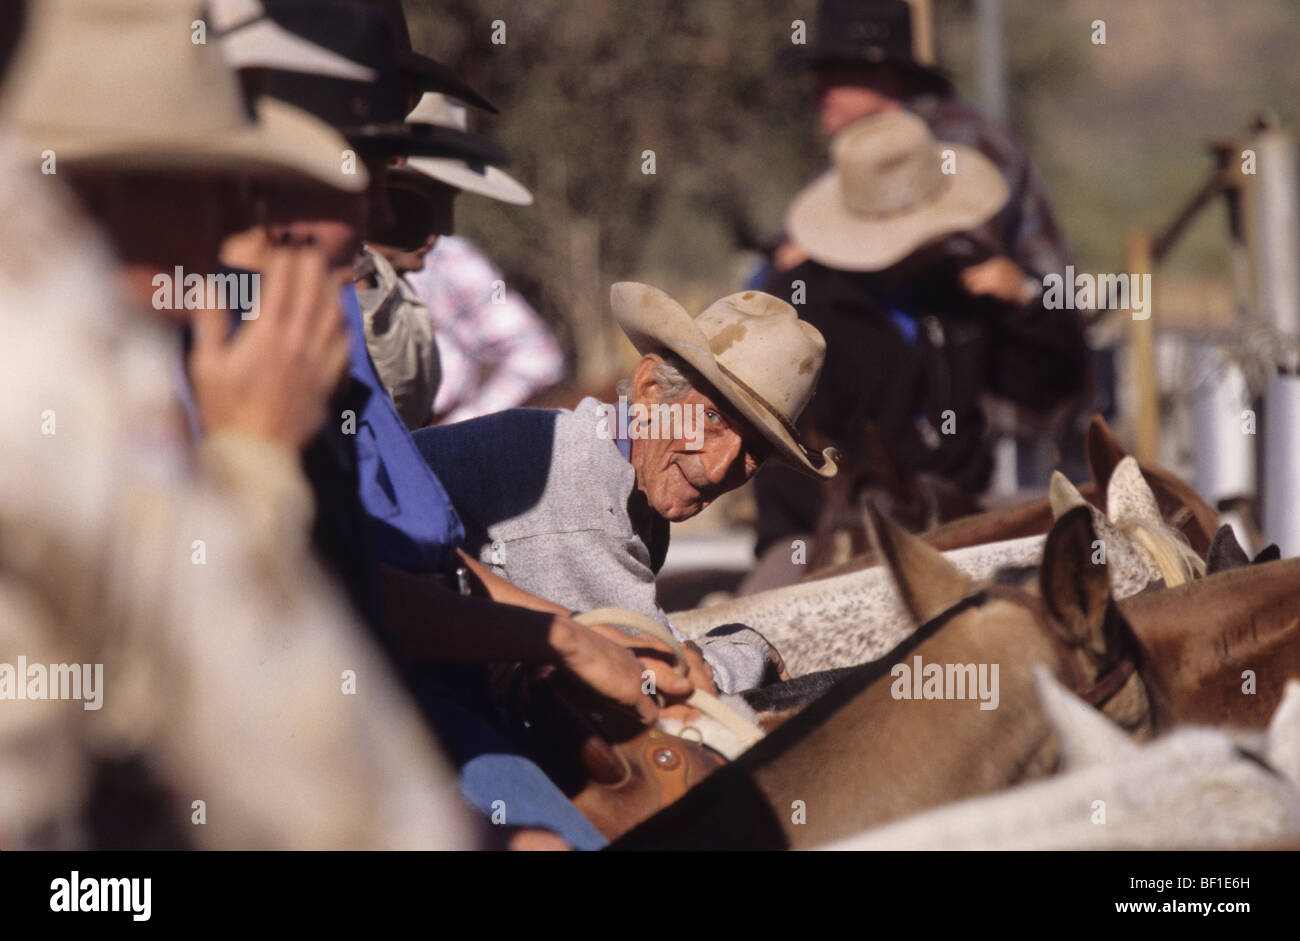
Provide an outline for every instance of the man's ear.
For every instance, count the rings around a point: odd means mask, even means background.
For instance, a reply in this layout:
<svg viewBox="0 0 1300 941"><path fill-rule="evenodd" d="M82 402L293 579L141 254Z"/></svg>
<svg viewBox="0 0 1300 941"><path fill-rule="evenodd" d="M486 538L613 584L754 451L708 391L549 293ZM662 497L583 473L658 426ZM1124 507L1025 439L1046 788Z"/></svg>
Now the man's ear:
<svg viewBox="0 0 1300 941"><path fill-rule="evenodd" d="M660 402L660 389L654 377L654 367L664 360L656 354L650 353L643 356L634 372L632 382L632 401L653 404Z"/></svg>

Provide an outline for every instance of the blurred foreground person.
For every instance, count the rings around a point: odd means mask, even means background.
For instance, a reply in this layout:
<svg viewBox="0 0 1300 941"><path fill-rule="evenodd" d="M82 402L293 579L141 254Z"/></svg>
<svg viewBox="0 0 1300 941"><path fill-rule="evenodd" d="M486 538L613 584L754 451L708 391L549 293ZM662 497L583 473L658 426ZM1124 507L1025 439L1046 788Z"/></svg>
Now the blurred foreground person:
<svg viewBox="0 0 1300 941"><path fill-rule="evenodd" d="M558 666L649 724L659 709L642 687L642 670L656 670L659 692L684 698L693 687L658 658L638 659L629 648L652 646L613 629L577 625L567 608L516 589L458 551L465 534L457 514L436 476L419 454L370 357L357 291L349 284L339 294L349 341L348 377L334 404L334 416L307 446L307 470L319 507L313 535L318 550L374 633L394 657L460 773L462 792L483 815L510 825L552 831L576 848L600 848L606 841L536 764L523 757L506 733L492 696L485 665L520 662ZM267 250L283 238L308 240L325 247L331 268L347 271L357 260L362 238L390 241L396 218L387 198L388 158L433 155L500 163L507 155L488 139L455 129L403 122L402 84L395 68L392 26L381 9L352 2L298 3L276 0L267 7L281 25L375 72L375 82L364 83L272 70L267 92L311 112L337 129L374 178L365 213L350 206L300 200L278 187L268 192L252 225L226 242L226 262L247 269L262 270ZM489 597L469 597L471 587Z"/></svg>
<svg viewBox="0 0 1300 941"><path fill-rule="evenodd" d="M258 318L234 340L210 295L177 304L172 277L214 274L217 248L249 180L278 179L326 190L356 191L367 179L337 173L343 141L306 115L274 107L253 124L215 47L191 43L191 4L166 0L43 0L36 6L0 99L0 123L15 132L0 152L0 319L4 324L0 436L0 648L28 664L24 675L0 667L0 838L3 847L462 848L477 845L476 830L417 714L311 558L307 533L313 502L296 451L319 423L347 356L331 287L318 252L285 249L271 260ZM189 442L175 394L173 326L193 316L199 329L192 371L206 439L197 449ZM90 230L66 197L68 179L109 241Z"/></svg>

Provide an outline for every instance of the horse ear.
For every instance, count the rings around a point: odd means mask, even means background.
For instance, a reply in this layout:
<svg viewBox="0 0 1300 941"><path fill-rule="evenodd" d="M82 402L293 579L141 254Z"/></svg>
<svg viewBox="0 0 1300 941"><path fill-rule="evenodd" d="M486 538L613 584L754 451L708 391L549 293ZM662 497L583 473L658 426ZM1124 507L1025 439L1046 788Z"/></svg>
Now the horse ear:
<svg viewBox="0 0 1300 941"><path fill-rule="evenodd" d="M1080 506L1088 506L1087 502L1078 489L1059 471L1053 471L1050 481L1049 490L1049 502L1054 519L1058 519L1071 509Z"/></svg>
<svg viewBox="0 0 1300 941"><path fill-rule="evenodd" d="M1293 784L1300 785L1300 681L1291 678L1286 684L1281 701L1270 722L1267 733L1267 756L1269 764L1288 778Z"/></svg>
<svg viewBox="0 0 1300 941"><path fill-rule="evenodd" d="M1098 710L1086 704L1062 685L1048 668L1040 664L1035 664L1034 675L1039 697L1049 724L1056 734L1064 768L1072 769L1113 759L1138 751L1138 747L1121 729Z"/></svg>
<svg viewBox="0 0 1300 941"><path fill-rule="evenodd" d="M1105 653L1104 625L1110 598L1109 576L1104 554L1098 556L1094 543L1098 541L1092 522L1092 510L1087 507L1077 507L1070 510L1054 524L1046 539L1039 575L1040 593L1048 609L1062 629L1065 637L1073 645L1086 644L1089 649L1100 655Z"/></svg>
<svg viewBox="0 0 1300 941"><path fill-rule="evenodd" d="M1250 560L1236 538L1232 527L1228 524L1223 524L1215 534L1207 558L1207 575L1248 565Z"/></svg>
<svg viewBox="0 0 1300 941"><path fill-rule="evenodd" d="M1251 562L1251 564L1258 564L1277 561L1281 559L1280 549L1276 543L1272 543L1267 546L1258 553Z"/></svg>
<svg viewBox="0 0 1300 941"><path fill-rule="evenodd" d="M922 624L946 610L970 592L974 584L973 580L954 566L939 552L888 519L871 500L867 500L864 507L864 519L873 550L889 570L904 605L915 620Z"/></svg>
<svg viewBox="0 0 1300 941"><path fill-rule="evenodd" d="M1128 453L1100 414L1094 414L1085 437L1085 458L1088 465L1094 482L1100 492L1105 492L1114 469Z"/></svg>
<svg viewBox="0 0 1300 941"><path fill-rule="evenodd" d="M1159 526L1165 524L1154 492L1144 477L1136 458L1125 457L1115 466L1107 487L1107 513L1110 520L1135 519Z"/></svg>

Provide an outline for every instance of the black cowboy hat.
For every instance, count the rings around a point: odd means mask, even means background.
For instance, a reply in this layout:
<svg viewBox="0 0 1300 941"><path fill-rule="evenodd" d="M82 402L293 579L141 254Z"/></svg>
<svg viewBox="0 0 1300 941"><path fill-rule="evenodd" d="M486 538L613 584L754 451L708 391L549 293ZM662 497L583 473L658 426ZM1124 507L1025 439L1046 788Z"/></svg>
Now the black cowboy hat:
<svg viewBox="0 0 1300 941"><path fill-rule="evenodd" d="M424 92L440 92L460 100L470 105L494 114L500 113L497 108L468 84L448 66L413 50L405 14L401 0L365 0L370 4L378 6L387 12L394 28L395 49L399 71L411 82L415 100Z"/></svg>
<svg viewBox="0 0 1300 941"><path fill-rule="evenodd" d="M778 58L778 67L787 70L827 68L837 66L868 66L889 65L898 68L918 90L946 95L952 93L952 81L940 70L922 64L914 58L912 42L911 5L905 0L821 0L815 38L811 46L788 51Z"/></svg>
<svg viewBox="0 0 1300 941"><path fill-rule="evenodd" d="M392 19L384 9L355 0L266 0L267 12L285 29L373 70L377 76L372 83L276 70L270 70L267 94L307 111L336 128L362 155L379 157L399 155L453 157L499 166L510 163L509 153L488 138L468 131L427 124L408 124L401 77L398 68Z"/></svg>

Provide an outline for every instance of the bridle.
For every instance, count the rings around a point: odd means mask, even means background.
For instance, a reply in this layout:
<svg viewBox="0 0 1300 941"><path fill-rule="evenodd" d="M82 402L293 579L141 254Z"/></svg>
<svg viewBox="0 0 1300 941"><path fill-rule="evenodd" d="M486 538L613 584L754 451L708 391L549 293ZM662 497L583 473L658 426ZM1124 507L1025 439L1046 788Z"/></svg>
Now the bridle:
<svg viewBox="0 0 1300 941"><path fill-rule="evenodd" d="M1052 627L1052 618L1042 599L1024 589L1010 585L993 584L965 596L917 629L916 636L930 636L950 620L967 610L981 606L991 600L999 600L1014 604L1028 611L1053 650L1065 673L1064 683L1076 696L1099 710L1123 688L1136 671L1135 649L1125 649L1119 660L1092 682L1088 681L1072 650Z"/></svg>

